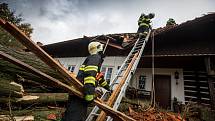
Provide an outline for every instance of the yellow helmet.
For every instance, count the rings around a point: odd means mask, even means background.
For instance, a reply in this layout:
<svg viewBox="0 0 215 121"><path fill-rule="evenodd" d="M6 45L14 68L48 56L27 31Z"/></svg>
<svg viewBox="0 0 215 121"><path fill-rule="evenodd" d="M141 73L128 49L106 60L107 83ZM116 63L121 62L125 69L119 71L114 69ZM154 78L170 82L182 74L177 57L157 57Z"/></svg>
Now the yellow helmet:
<svg viewBox="0 0 215 121"><path fill-rule="evenodd" d="M102 52L103 50L103 48L104 44L102 44L99 42L90 42L88 46L88 50L91 55L96 54L99 52Z"/></svg>

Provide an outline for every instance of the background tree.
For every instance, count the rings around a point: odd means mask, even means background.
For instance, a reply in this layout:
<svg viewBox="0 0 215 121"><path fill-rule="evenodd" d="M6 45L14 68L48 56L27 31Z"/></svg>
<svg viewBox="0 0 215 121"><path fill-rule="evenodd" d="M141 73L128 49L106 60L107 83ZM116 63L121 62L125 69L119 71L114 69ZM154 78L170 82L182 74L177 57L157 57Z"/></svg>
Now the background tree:
<svg viewBox="0 0 215 121"><path fill-rule="evenodd" d="M0 18L11 23L15 25L21 30L29 37L31 37L32 32L33 34L33 29L29 23L23 23L23 19L21 14L17 15L16 16L15 11L10 10L10 8L9 8L7 3L0 3ZM23 47L19 42L14 39L11 35L2 28L0 26L0 44L4 46L17 47L15 48L19 47L17 48Z"/></svg>

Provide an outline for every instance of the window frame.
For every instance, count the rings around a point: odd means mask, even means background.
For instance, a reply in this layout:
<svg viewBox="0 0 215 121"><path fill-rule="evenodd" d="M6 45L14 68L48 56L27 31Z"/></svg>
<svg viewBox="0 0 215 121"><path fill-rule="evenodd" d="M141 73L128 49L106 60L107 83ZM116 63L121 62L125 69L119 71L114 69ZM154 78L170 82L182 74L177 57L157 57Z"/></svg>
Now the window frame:
<svg viewBox="0 0 215 121"><path fill-rule="evenodd" d="M76 65L68 65L67 68L68 71L73 73L75 70Z"/></svg>
<svg viewBox="0 0 215 121"><path fill-rule="evenodd" d="M110 81L111 81L114 68L113 66L102 66L101 69L100 73L101 71L104 75L105 80ZM110 78L107 78L108 74L108 70L111 69L112 69L110 74ZM103 70L102 72L103 68L105 68L105 73Z"/></svg>
<svg viewBox="0 0 215 121"><path fill-rule="evenodd" d="M145 90L146 86L146 76L144 75L139 75L138 82L138 88L142 90ZM141 79L142 78L144 79Z"/></svg>

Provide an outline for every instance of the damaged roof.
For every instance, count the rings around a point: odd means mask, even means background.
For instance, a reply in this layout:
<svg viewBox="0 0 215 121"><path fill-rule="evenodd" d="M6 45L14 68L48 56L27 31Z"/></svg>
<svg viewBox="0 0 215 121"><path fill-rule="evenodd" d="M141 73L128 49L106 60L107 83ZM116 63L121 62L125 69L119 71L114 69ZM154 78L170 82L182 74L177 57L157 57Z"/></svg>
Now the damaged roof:
<svg viewBox="0 0 215 121"><path fill-rule="evenodd" d="M215 55L215 35L214 37L215 31L215 13L210 13L210 14L185 22L179 25L173 26L168 26L160 28L153 30L152 36L147 44L143 56L151 56L151 47L152 37L154 34L155 52L155 56L190 56L211 55ZM99 41L102 43L106 43L107 39L109 39L109 43L106 52L106 56L126 56L130 51L134 42L138 39L138 33L123 33L121 34L115 34L101 35L93 37L85 37L66 41L47 45L43 46L44 50L54 57L82 57L88 55L87 46L91 41ZM123 36L129 35L130 43L125 47L122 46Z"/></svg>

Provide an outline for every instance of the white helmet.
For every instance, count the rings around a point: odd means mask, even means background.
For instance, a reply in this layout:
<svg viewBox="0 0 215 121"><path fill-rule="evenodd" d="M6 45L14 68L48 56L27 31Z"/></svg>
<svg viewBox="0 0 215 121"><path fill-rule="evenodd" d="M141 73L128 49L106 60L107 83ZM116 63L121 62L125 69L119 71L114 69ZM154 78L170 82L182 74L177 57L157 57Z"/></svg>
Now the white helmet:
<svg viewBox="0 0 215 121"><path fill-rule="evenodd" d="M88 50L91 55L96 54L99 52L102 52L103 50L103 48L104 44L102 44L99 42L90 42L88 46Z"/></svg>

